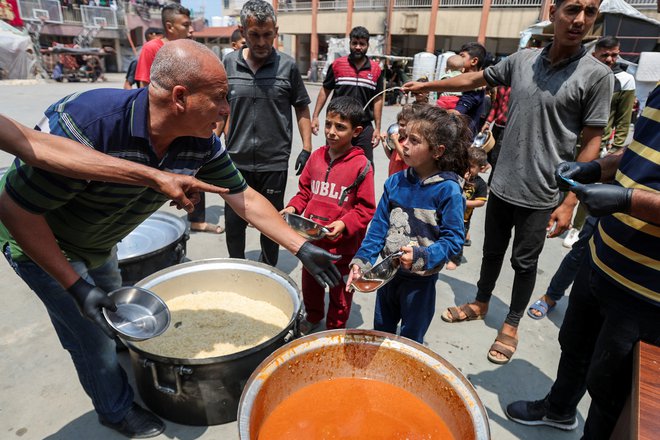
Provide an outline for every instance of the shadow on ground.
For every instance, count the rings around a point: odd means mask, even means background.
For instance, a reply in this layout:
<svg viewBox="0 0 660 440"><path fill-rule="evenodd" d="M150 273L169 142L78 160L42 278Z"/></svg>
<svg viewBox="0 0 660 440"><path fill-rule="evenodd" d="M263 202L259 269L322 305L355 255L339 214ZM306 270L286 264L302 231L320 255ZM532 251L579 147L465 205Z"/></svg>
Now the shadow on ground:
<svg viewBox="0 0 660 440"><path fill-rule="evenodd" d="M549 391L555 379L550 378L537 367L526 360L514 358L507 364L492 370L488 370L475 374L467 375L468 380L479 390L484 390L498 396L499 408L486 408L492 429L493 425L497 424L503 429L521 439L536 438L566 440L578 438L584 425L582 416L578 413L579 427L570 434L554 428L543 426L527 426L519 424L510 420L504 415L506 406L518 400L535 400L542 399Z"/></svg>
<svg viewBox="0 0 660 440"><path fill-rule="evenodd" d="M90 411L64 425L59 431L46 437L45 440L94 439L114 440L125 439L126 437L100 424L95 411ZM194 440L201 437L207 430L207 427L196 427L180 425L166 421L166 431L158 438L167 438L181 440Z"/></svg>
<svg viewBox="0 0 660 440"><path fill-rule="evenodd" d="M454 295L454 304L448 304L439 308L443 313L446 308L454 305L458 306L470 302L474 301L476 292L476 286L472 283L466 282L456 278L446 275L441 272L438 280L448 284ZM487 326L494 329L499 329L509 310L509 305L500 300L494 293L490 301L488 313L485 318L484 321ZM440 291L439 300L442 301L445 296Z"/></svg>

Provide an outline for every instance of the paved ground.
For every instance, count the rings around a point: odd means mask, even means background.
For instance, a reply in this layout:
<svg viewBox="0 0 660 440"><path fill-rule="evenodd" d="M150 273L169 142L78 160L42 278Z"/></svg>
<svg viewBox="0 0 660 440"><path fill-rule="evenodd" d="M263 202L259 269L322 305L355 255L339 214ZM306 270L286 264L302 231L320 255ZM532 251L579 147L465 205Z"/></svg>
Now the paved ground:
<svg viewBox="0 0 660 440"><path fill-rule="evenodd" d="M560 432L547 427L529 428L509 422L502 409L513 400L543 397L554 379L560 352L556 337L567 303L563 300L548 320L534 321L526 317L522 321L519 348L512 361L506 366L497 366L486 360L486 354L506 314L513 277L513 271L505 264L492 301L489 314L485 320L460 324L446 324L438 316L448 306L471 300L475 294L483 240L484 209L477 209L472 222L472 246L464 249L468 263L453 272L442 272L437 287L436 317L427 335L428 346L458 367L474 385L488 412L493 439L528 439L569 440L579 438L588 403L585 398L580 406L580 430L570 433ZM3 302L0 311L0 437L7 439L117 439L122 437L99 425L90 402L77 381L73 366L66 352L60 347L43 306L6 263L0 262L0 276ZM98 87L121 87L123 77L109 74L110 82L98 84L78 83L67 84L49 83L17 85L0 85L1 112L31 126L37 121L47 105L66 94ZM168 429L159 439L229 439L237 437L236 423L209 427L191 427L168 423ZM224 236L193 233L188 244L188 256L191 260L227 256ZM567 250L561 246L561 239L548 240L540 260L535 297L542 293ZM356 293L349 327L372 328L374 296ZM287 251L281 251L278 268L288 273L299 283L301 266ZM211 196L207 198L207 214L211 222L223 221L223 204L219 197ZM381 150L376 156L376 189L379 196L386 173L386 159ZM255 230L248 230L248 258L257 259L258 236ZM397 107L385 107L383 126L395 121ZM297 186L297 180L291 171L287 194L292 196ZM302 147L296 132L291 165ZM0 168L8 166L12 158L0 151ZM309 90L314 102L319 87L310 86ZM313 145L320 146L323 139L316 137Z"/></svg>

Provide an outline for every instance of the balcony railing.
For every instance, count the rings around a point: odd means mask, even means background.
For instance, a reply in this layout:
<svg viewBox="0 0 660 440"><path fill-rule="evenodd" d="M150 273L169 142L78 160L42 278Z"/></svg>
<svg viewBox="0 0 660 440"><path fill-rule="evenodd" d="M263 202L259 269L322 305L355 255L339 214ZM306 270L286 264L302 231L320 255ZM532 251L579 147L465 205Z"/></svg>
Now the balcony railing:
<svg viewBox="0 0 660 440"><path fill-rule="evenodd" d="M535 8L541 6L542 0L492 0L491 8ZM308 11L312 9L310 0L280 0L278 4L278 11L283 12ZM483 0L439 0L440 8L481 8L483 4ZM388 0L355 0L355 10L384 10L387 8ZM395 0L394 5L394 9L431 8L432 0ZM347 0L319 0L319 10L326 11L342 11L347 9ZM655 9L658 0L626 0L630 5L640 10L649 9Z"/></svg>

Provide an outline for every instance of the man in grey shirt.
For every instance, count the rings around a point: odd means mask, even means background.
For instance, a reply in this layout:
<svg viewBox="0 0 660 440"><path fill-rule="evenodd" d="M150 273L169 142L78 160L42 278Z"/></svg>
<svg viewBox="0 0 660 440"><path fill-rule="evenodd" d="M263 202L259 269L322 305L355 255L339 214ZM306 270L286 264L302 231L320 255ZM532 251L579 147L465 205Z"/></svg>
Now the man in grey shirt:
<svg viewBox="0 0 660 440"><path fill-rule="evenodd" d="M231 158L250 186L267 198L278 210L282 209L292 142L292 106L295 110L298 126L303 143L303 150L298 157L295 165L299 175L312 151L310 114L308 106L311 101L294 60L287 55L279 52L273 47L277 34L276 17L271 5L262 0L249 0L242 8L240 29L245 40L246 46L227 55L224 61L229 83L229 93L230 115L226 130L227 148ZM229 256L233 258L245 258L245 235L247 222L225 204L225 223ZM262 234L260 261L273 266L277 265L279 248L277 244Z"/></svg>
<svg viewBox="0 0 660 440"><path fill-rule="evenodd" d="M509 312L502 328L488 354L488 360L498 364L508 363L516 349L518 324L530 299L535 283L538 259L546 237L556 237L568 229L577 200L571 192L562 200L553 174L558 163L574 160L577 140L582 132L582 149L576 161L589 162L598 156L603 129L607 124L613 81L611 70L590 56L582 45L582 39L591 28L598 14L599 0L557 0L550 10L550 18L555 28L554 41L542 50L524 50L481 72L467 73L446 80L427 83L409 83L404 85L404 91L464 91L486 86L511 86L509 114L497 167L494 172L486 214L485 237L480 277L475 302L447 309L441 317L449 323L484 318L511 236L511 229L515 230L511 262L515 273Z"/></svg>

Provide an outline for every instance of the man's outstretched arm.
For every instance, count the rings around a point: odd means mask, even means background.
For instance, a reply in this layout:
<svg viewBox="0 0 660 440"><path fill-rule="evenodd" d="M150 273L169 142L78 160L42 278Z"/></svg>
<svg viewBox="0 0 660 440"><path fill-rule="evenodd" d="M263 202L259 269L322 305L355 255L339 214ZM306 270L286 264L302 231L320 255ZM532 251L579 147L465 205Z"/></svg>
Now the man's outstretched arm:
<svg viewBox="0 0 660 440"><path fill-rule="evenodd" d="M403 85L403 92L428 92L432 91L445 92L458 92L474 90L481 87L488 85L482 70L478 72L469 72L447 79L428 82L409 82Z"/></svg>
<svg viewBox="0 0 660 440"><path fill-rule="evenodd" d="M104 154L66 138L33 130L0 114L0 149L18 157L28 164L52 172L74 178L89 180L105 181L140 186L147 186L164 194L178 205L188 211L192 211L194 205L188 197L198 192L227 193L227 189L208 184L193 177L166 172Z"/></svg>

